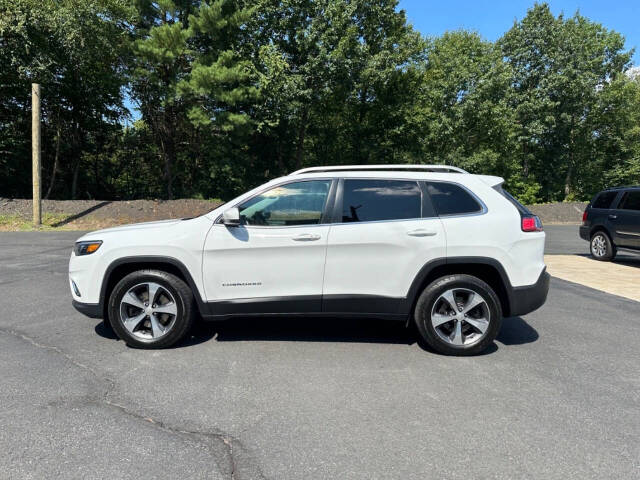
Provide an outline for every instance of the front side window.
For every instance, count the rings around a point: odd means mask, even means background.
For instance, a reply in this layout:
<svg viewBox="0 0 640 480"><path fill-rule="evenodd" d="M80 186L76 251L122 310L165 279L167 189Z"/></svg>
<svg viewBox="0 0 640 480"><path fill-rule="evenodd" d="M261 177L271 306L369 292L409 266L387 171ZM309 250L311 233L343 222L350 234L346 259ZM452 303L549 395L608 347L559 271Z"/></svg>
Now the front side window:
<svg viewBox="0 0 640 480"><path fill-rule="evenodd" d="M623 198L621 201L620 209L640 211L640 191L630 191L625 193Z"/></svg>
<svg viewBox="0 0 640 480"><path fill-rule="evenodd" d="M436 211L440 216L447 215L460 215L478 213L482 212L482 207L474 197L470 193L460 186L455 184L443 182L427 182L427 190L430 196Z"/></svg>
<svg viewBox="0 0 640 480"><path fill-rule="evenodd" d="M242 224L257 226L276 226L309 225L320 223L331 184L331 180L315 180L313 181L297 182L279 186L258 195L246 201L238 207Z"/></svg>
<svg viewBox="0 0 640 480"><path fill-rule="evenodd" d="M609 191L600 193L593 203L592 208L599 208L606 209L610 208L611 204L617 195L617 191Z"/></svg>
<svg viewBox="0 0 640 480"><path fill-rule="evenodd" d="M365 179L344 179L343 195L342 222L363 222L420 218L422 206L422 192L417 182L413 181Z"/></svg>

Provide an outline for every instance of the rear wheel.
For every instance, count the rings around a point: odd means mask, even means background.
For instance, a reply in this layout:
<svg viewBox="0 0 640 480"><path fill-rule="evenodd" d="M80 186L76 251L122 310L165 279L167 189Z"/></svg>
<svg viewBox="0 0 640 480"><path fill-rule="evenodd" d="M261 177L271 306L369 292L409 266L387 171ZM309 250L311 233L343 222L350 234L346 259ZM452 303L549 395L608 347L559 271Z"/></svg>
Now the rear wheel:
<svg viewBox="0 0 640 480"><path fill-rule="evenodd" d="M616 250L609 236L603 231L598 231L592 235L590 243L590 250L592 255L596 260L603 261L610 261L616 256Z"/></svg>
<svg viewBox="0 0 640 480"><path fill-rule="evenodd" d="M171 346L185 337L192 325L195 308L193 295L187 284L179 278L166 272L154 270L144 270L131 273L120 280L113 290L109 302L109 321L119 337L131 346L141 348L161 348Z"/></svg>
<svg viewBox="0 0 640 480"><path fill-rule="evenodd" d="M427 344L439 353L462 356L473 355L483 351L493 342L500 328L502 320L502 313L499 300L491 287L483 281L470 275L457 274L439 278L426 287L418 299L414 316L418 330Z"/></svg>

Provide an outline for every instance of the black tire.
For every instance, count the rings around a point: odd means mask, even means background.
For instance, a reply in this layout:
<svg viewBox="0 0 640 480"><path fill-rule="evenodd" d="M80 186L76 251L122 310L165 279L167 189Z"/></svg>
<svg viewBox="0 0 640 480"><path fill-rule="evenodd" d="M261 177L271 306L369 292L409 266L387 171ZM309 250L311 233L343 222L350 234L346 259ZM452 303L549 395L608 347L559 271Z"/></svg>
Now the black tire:
<svg viewBox="0 0 640 480"><path fill-rule="evenodd" d="M500 301L492 288L485 282L474 276L462 274L453 274L436 279L424 289L417 301L414 313L414 318L418 331L428 346L439 353L447 355L466 356L475 355L485 350L495 339L500 329L502 321L502 313ZM470 333L465 335L468 340L473 341L472 335L477 335L479 339L468 345L454 345L442 339L433 325L431 317L436 301L442 302L441 295L450 290L457 290L466 293L470 291L481 296L486 306L480 306L488 317L488 326L482 335L471 325L463 321L459 324ZM457 324L453 316L451 323L446 323L437 328L448 328ZM469 315L475 312L471 309Z"/></svg>
<svg viewBox="0 0 640 480"><path fill-rule="evenodd" d="M119 338L126 342L129 346L138 348L151 349L165 348L175 344L184 338L191 329L197 309L192 291L184 281L172 274L157 270L140 270L128 274L117 283L110 296L108 308L109 316L109 322ZM134 287L145 282L152 282L159 285L173 296L177 312L175 316L171 316L172 322L170 329L157 339L141 339L129 331L124 325L121 313L121 301L126 293ZM142 321L147 323L148 316Z"/></svg>
<svg viewBox="0 0 640 480"><path fill-rule="evenodd" d="M596 232L591 236L590 243L590 251L593 258L599 261L610 261L615 257L617 250L608 234L604 231L601 230Z"/></svg>

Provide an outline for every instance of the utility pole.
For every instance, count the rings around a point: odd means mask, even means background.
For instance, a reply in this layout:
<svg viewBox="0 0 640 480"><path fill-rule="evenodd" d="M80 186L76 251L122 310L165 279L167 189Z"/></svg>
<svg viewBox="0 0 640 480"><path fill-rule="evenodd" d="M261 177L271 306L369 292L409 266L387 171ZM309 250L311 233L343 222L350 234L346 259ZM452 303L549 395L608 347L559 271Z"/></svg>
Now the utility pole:
<svg viewBox="0 0 640 480"><path fill-rule="evenodd" d="M33 223L35 228L41 226L41 187L40 183L41 171L41 138L40 105L40 85L36 83L32 83L32 171L33 193Z"/></svg>

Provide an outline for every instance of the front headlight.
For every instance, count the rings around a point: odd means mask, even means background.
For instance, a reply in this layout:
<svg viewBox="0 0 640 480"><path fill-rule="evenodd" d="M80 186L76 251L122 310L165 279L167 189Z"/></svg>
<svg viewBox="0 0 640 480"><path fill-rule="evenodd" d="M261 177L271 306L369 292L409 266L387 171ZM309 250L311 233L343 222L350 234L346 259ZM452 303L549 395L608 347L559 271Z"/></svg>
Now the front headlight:
<svg viewBox="0 0 640 480"><path fill-rule="evenodd" d="M102 243L102 241L81 241L75 243L74 252L76 256L80 256L87 255L91 254L98 250Z"/></svg>

